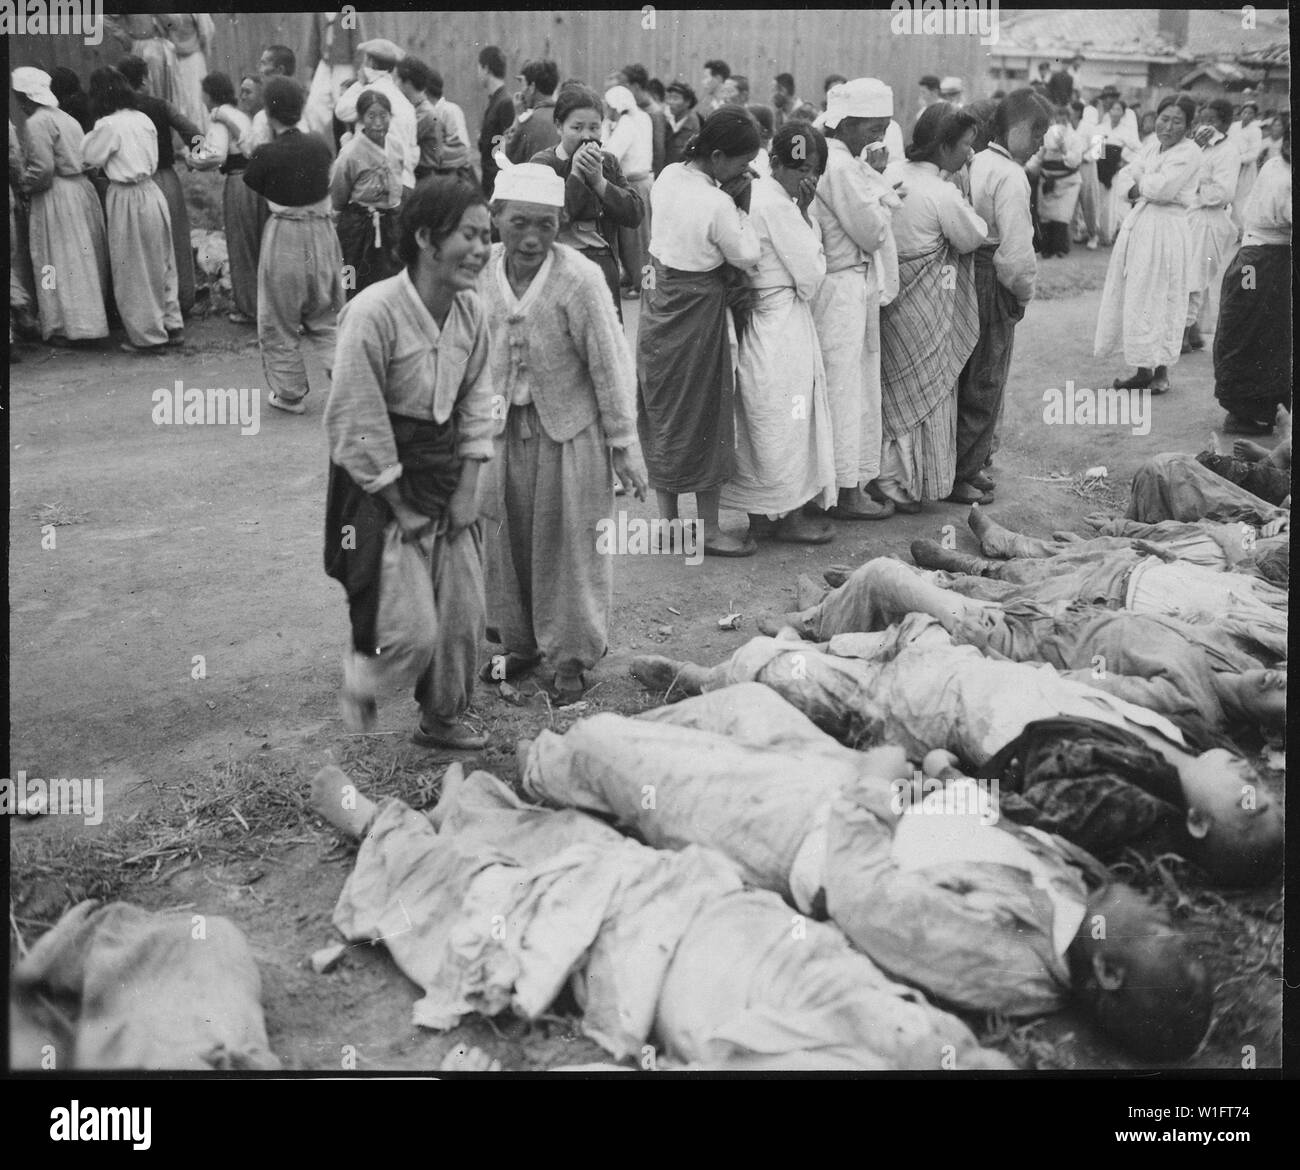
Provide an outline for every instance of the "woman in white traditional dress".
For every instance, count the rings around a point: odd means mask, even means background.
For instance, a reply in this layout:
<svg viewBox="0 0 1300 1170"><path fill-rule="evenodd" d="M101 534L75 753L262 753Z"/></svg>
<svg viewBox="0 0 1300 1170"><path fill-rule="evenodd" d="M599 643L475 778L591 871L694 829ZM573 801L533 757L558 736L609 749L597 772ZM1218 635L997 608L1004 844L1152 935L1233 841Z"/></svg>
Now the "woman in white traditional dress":
<svg viewBox="0 0 1300 1170"><path fill-rule="evenodd" d="M1077 101L1071 103L1072 117L1075 133L1082 146L1082 159L1079 169L1081 188L1073 225L1075 243L1084 243L1089 250L1097 250L1100 238L1101 208L1103 190L1098 178L1098 161L1102 155L1104 137L1101 125L1101 100L1097 99L1087 104Z"/></svg>
<svg viewBox="0 0 1300 1170"><path fill-rule="evenodd" d="M161 189L151 180L158 160L157 134L152 121L135 107L135 94L124 76L111 66L95 70L88 81L91 103L98 120L83 142L83 152L86 164L103 167L110 182L106 198L109 258L115 299L128 339L121 348L128 351L156 351L183 342L183 323L178 296L178 276L172 247L170 211Z"/></svg>
<svg viewBox="0 0 1300 1170"><path fill-rule="evenodd" d="M1195 201L1201 170L1201 152L1187 135L1197 111L1192 99L1180 96L1163 100L1156 112L1156 135L1114 179L1120 196L1134 204L1119 232L1106 274L1093 351L1098 358L1120 351L1137 371L1126 378L1115 378L1115 390L1150 390L1153 395L1170 391L1169 368L1177 362L1187 318L1187 293L1195 284L1196 257L1186 213Z"/></svg>
<svg viewBox="0 0 1300 1170"><path fill-rule="evenodd" d="M826 275L826 262L819 231L809 212L828 155L824 135L808 125L788 122L770 143L771 175L757 179L752 186L750 220L763 248L758 264L747 273L754 302L739 344L738 391L735 400L735 474L722 488L721 506L750 513L750 535L797 543L827 543L834 535L828 522L803 516L800 506L811 501L824 510L835 504L837 490L824 367L810 303Z"/></svg>
<svg viewBox="0 0 1300 1170"><path fill-rule="evenodd" d="M1041 151L1028 165L1027 170L1040 176L1038 190L1038 213L1043 236L1042 257L1047 258L1069 255L1072 225L1083 184L1080 169L1087 143L1072 127L1069 107L1058 107L1053 126L1047 131Z"/></svg>
<svg viewBox="0 0 1300 1170"><path fill-rule="evenodd" d="M1225 99L1215 99L1202 108L1193 138L1203 153L1195 201L1188 216L1196 262L1193 273L1182 352L1199 351L1207 344L1203 333L1213 334L1216 328L1221 277L1237 248L1238 230L1231 217L1231 204L1239 171L1239 156L1236 146L1226 135L1232 113L1231 104Z"/></svg>
<svg viewBox="0 0 1300 1170"><path fill-rule="evenodd" d="M879 490L903 512L921 512L922 501L943 499L953 492L956 463L957 388L959 376L979 338L979 319L973 253L987 241L987 225L964 198L954 180L940 177L942 171L953 177L967 164L980 123L968 112L943 101L929 106L915 124L906 162L886 168L886 180L903 183L908 195L893 215L892 226L898 254L899 293L881 312L882 420L883 438Z"/></svg>
<svg viewBox="0 0 1300 1170"><path fill-rule="evenodd" d="M21 189L31 196L29 227L30 250L41 336L56 345L102 338L109 334L105 305L108 284L108 252L104 218L96 192L84 172L83 133L79 124L60 108L51 91L49 74L28 66L13 71L12 84L26 118L25 164L20 177Z"/></svg>
<svg viewBox="0 0 1300 1170"><path fill-rule="evenodd" d="M206 53L216 28L208 13L173 13L160 15L159 19L168 39L174 47L176 56L172 100L184 116L206 131L208 114L201 87L203 78L207 75Z"/></svg>
<svg viewBox="0 0 1300 1170"><path fill-rule="evenodd" d="M1239 172L1232 203L1232 216L1234 224L1241 227L1241 212L1258 172L1258 157L1264 145L1262 124L1258 120L1258 105L1253 99L1241 104L1238 120L1231 123L1227 135L1237 148L1239 160Z"/></svg>
<svg viewBox="0 0 1300 1170"><path fill-rule="evenodd" d="M1122 350L1126 362L1137 368L1133 376L1113 382L1116 389L1149 389L1155 395L1169 391L1168 367L1178 362L1196 262L1187 212L1195 202L1202 158L1200 149L1187 137L1197 111L1191 98L1170 96L1158 107L1155 137L1144 145L1137 159L1119 172L1114 181L1121 197L1134 203L1118 235L1110 260L1095 334L1094 355L1100 357Z"/></svg>
<svg viewBox="0 0 1300 1170"><path fill-rule="evenodd" d="M1115 98L1108 106L1099 126L1103 136L1102 154L1097 163L1098 179L1102 189L1100 193L1100 242L1107 247L1112 245L1129 205L1115 190L1114 179L1122 167L1135 159L1141 148L1136 115L1122 100Z"/></svg>

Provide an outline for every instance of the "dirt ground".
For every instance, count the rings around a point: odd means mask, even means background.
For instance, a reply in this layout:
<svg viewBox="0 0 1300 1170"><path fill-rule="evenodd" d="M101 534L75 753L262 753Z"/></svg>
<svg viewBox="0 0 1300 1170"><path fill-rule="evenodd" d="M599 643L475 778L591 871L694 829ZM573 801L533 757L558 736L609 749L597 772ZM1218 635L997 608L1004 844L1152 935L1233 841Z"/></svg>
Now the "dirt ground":
<svg viewBox="0 0 1300 1170"><path fill-rule="evenodd" d="M475 1020L447 1035L414 1029L409 1011L418 994L380 948L354 947L333 974L316 976L305 960L335 938L329 917L354 853L303 806L311 775L325 762L342 763L366 790L431 805L449 755L418 750L406 741L417 712L407 695L384 704L379 735L349 736L336 716L335 697L348 620L342 590L323 574L321 555L327 454L320 422L323 394L313 394L305 418L261 408L259 433L242 437L237 427L154 425L151 394L174 385L263 388L255 331L215 318L192 320L184 347L163 357L123 354L113 343L93 352L20 346L10 398L11 776L104 778L106 813L97 828L63 816L11 824L12 923L27 946L69 906L88 895L227 915L247 934L261 964L271 1046L289 1068L340 1069L350 1046L362 1069L430 1069L459 1042L481 1045L515 1070L601 1059L570 1002L540 1021ZM1104 385L1122 371L1121 357L1092 357L1093 332L1108 253L1077 250L1067 259L1042 262L1042 293L1018 330L991 516L1031 535L1078 527L1090 511L1122 508L1131 475L1146 457L1164 450L1198 451L1223 417L1213 398L1209 352L1184 358L1172 371L1175 390L1155 403L1149 435L1122 427L1045 425L1042 394L1051 387ZM649 650L713 663L754 633L755 611L792 609L796 576L884 553L908 558L909 541L954 527L960 548L974 549L962 507L937 503L919 515L870 524L838 524L835 543L817 548L768 544L749 560L708 560L695 568L667 555L621 558L609 647L584 708L555 711L528 681L519 707L480 683L472 713L493 735L490 749L467 761L514 780L514 740L603 709L632 713L659 703L627 674L631 656ZM1247 1045L1261 1068L1280 1061L1281 883L1244 894L1215 893L1181 858L1133 855L1117 871L1160 898L1203 943L1219 989L1219 1008L1209 1040L1191 1066L1239 1068ZM970 1020L977 1032L1030 1068L1126 1067L1133 1063L1068 1013L1036 1021ZM1102 463L1110 474L1100 486L1082 487L1081 472ZM738 631L720 631L717 619L734 610L746 615ZM648 515L647 505L620 498L630 516Z"/></svg>

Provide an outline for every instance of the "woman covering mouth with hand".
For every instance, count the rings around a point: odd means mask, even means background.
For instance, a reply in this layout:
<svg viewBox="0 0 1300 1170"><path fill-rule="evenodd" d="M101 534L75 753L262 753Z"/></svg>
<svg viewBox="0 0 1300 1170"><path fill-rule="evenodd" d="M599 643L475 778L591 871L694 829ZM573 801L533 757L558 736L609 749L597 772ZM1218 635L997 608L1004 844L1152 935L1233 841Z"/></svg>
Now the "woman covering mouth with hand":
<svg viewBox="0 0 1300 1170"><path fill-rule="evenodd" d="M374 727L380 689L413 683L422 718L412 740L420 746L478 751L488 742L463 722L473 692L477 652L485 634L483 550L478 497L479 466L491 456L499 418L488 359L488 332L484 308L475 290L489 253L491 225L485 199L475 183L440 176L421 183L401 211L398 251L404 270L363 290L340 312L333 390L324 416L332 458L326 524L325 571L344 585L349 601L353 640L345 656L341 707L345 725L356 732Z"/></svg>

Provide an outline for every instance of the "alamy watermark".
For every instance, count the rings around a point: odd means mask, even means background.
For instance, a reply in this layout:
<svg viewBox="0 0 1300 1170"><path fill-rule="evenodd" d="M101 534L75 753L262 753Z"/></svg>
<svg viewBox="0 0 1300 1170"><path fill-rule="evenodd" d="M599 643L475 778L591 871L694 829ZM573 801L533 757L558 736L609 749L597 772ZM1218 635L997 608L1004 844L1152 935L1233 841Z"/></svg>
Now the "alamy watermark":
<svg viewBox="0 0 1300 1170"><path fill-rule="evenodd" d="M999 0L894 0L890 7L891 14L890 27L893 35L979 35L980 45L989 46L997 44L999 39Z"/></svg>
<svg viewBox="0 0 1300 1170"><path fill-rule="evenodd" d="M176 379L172 389L160 388L153 392L152 421L157 425L240 425L240 435L256 435L260 429L260 388L185 388L182 379Z"/></svg>
<svg viewBox="0 0 1300 1170"><path fill-rule="evenodd" d="M87 826L97 826L103 821L103 779L41 778L29 778L24 770L20 770L15 779L5 778L0 781L0 815L14 815L22 817L63 814L81 816Z"/></svg>
<svg viewBox="0 0 1300 1170"><path fill-rule="evenodd" d="M951 781L925 776L917 769L910 780L900 779L892 782L890 788L890 809L899 817L908 812L926 815L977 816L982 827L994 825L999 821L999 783L997 779L983 779L963 778Z"/></svg>
<svg viewBox="0 0 1300 1170"><path fill-rule="evenodd" d="M601 555L682 555L686 565L696 566L702 563L704 555L703 520L696 519L629 518L626 511L620 511L616 518L604 517L597 521L596 554Z"/></svg>
<svg viewBox="0 0 1300 1170"><path fill-rule="evenodd" d="M1075 386L1074 380L1067 380L1064 389L1050 388L1043 392L1043 422L1048 425L1130 426L1134 436L1146 436L1151 428L1151 395L1148 389L1123 389L1112 387L1093 389Z"/></svg>
<svg viewBox="0 0 1300 1170"><path fill-rule="evenodd" d="M80 35L87 46L97 46L102 43L104 30L104 0L54 0L50 3L28 0L0 0L0 35L11 36L56 35Z"/></svg>

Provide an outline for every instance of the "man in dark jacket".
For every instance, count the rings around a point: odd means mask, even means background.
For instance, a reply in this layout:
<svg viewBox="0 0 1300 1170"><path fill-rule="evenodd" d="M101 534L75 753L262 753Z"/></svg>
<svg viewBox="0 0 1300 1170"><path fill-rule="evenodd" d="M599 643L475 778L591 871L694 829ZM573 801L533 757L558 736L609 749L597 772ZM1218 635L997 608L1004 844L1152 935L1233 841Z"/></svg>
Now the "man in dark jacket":
<svg viewBox="0 0 1300 1170"><path fill-rule="evenodd" d="M486 195L490 198L499 167L492 157L501 144L514 119L515 113L512 101L504 82L506 68L505 57L500 48L490 44L480 52L478 60L479 81L489 95L488 105L483 118L479 140L482 186Z"/></svg>
<svg viewBox="0 0 1300 1170"><path fill-rule="evenodd" d="M536 60L525 63L518 79L521 83L520 99L524 107L517 115L504 140L504 153L508 160L516 165L530 161L533 155L556 145L560 137L554 118L556 101L554 95L559 80L556 62L548 60Z"/></svg>
<svg viewBox="0 0 1300 1170"><path fill-rule="evenodd" d="M664 149L664 166L683 161L685 145L700 131L700 117L695 108L697 99L694 90L685 82L675 81L666 87L665 100L666 131Z"/></svg>

